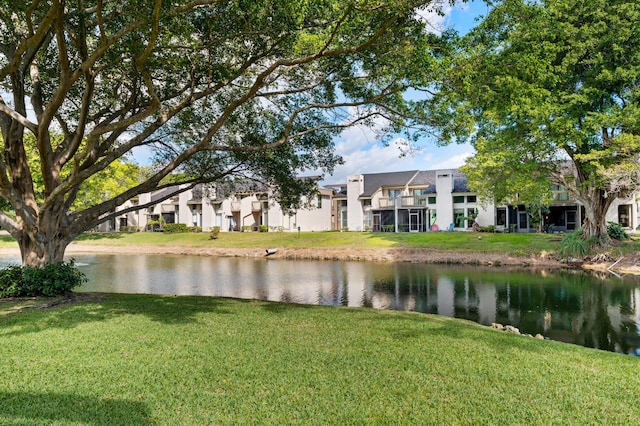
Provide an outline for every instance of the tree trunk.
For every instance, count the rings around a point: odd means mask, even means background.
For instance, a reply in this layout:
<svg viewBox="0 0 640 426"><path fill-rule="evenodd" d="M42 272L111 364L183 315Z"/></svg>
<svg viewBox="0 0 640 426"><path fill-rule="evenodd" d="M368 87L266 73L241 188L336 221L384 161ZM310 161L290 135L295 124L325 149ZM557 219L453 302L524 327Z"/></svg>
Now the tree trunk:
<svg viewBox="0 0 640 426"><path fill-rule="evenodd" d="M594 189L585 192L583 202L585 209L585 218L582 227L582 235L584 239L588 239L593 238L598 245L606 245L610 241L607 230L606 214L613 200L606 196L605 190Z"/></svg>
<svg viewBox="0 0 640 426"><path fill-rule="evenodd" d="M21 254L22 265L40 268L46 266L44 265L59 263L63 261L66 248L69 243L66 239L62 238L60 234L56 234L49 236L39 231L35 233L23 232L21 238L18 239L18 242Z"/></svg>
<svg viewBox="0 0 640 426"><path fill-rule="evenodd" d="M69 243L73 241L77 234L72 234L67 226L68 220L64 204L60 203L44 211L40 211L34 222L28 222L23 220L19 221L21 226L14 235L18 243L20 249L22 262L23 266L28 266L40 268L46 265L63 262L65 251Z"/></svg>

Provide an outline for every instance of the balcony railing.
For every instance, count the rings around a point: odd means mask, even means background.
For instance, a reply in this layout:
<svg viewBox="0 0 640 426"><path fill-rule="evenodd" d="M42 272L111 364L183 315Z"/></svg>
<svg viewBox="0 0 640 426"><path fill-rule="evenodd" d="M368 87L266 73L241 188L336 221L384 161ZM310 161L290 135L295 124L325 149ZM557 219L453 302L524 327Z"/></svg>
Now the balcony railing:
<svg viewBox="0 0 640 426"><path fill-rule="evenodd" d="M258 212L262 211L262 203L258 201L253 201L251 204L252 212Z"/></svg>
<svg viewBox="0 0 640 426"><path fill-rule="evenodd" d="M241 203L236 201L232 202L231 203L231 211L234 212L239 212L241 209Z"/></svg>
<svg viewBox="0 0 640 426"><path fill-rule="evenodd" d="M400 207L425 207L427 204L427 196L400 196ZM396 206L396 198L379 198L378 200L379 208L390 208Z"/></svg>
<svg viewBox="0 0 640 426"><path fill-rule="evenodd" d="M378 200L379 208L383 208L394 207L395 205L395 199L393 198L379 198Z"/></svg>
<svg viewBox="0 0 640 426"><path fill-rule="evenodd" d="M427 200L426 196L402 196L401 199L401 206L405 207L426 206L427 204Z"/></svg>

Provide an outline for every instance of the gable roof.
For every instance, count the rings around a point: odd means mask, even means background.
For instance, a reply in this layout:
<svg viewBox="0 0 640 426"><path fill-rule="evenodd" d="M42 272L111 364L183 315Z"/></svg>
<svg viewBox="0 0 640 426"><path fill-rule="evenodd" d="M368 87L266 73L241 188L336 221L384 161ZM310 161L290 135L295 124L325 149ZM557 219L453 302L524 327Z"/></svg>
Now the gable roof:
<svg viewBox="0 0 640 426"><path fill-rule="evenodd" d="M428 185L426 193L437 193L436 178L437 174L444 171L440 170L429 170L427 171L420 171L410 183L411 186L421 186ZM453 180L451 193L462 193L471 192L468 186L467 177L457 169L446 170L447 174L450 172Z"/></svg>
<svg viewBox="0 0 640 426"><path fill-rule="evenodd" d="M382 188L399 187L405 187L419 171L412 171L394 172L370 174L363 174L364 182L364 188L363 193L359 196L364 198L371 197L377 191Z"/></svg>
<svg viewBox="0 0 640 426"><path fill-rule="evenodd" d="M411 186L426 186L426 193L436 193L436 170L430 170L428 171L421 171L417 173L410 183Z"/></svg>
<svg viewBox="0 0 640 426"><path fill-rule="evenodd" d="M453 185L452 192L455 193L464 193L471 192L468 186L467 176L461 174L459 175L454 174L453 181Z"/></svg>

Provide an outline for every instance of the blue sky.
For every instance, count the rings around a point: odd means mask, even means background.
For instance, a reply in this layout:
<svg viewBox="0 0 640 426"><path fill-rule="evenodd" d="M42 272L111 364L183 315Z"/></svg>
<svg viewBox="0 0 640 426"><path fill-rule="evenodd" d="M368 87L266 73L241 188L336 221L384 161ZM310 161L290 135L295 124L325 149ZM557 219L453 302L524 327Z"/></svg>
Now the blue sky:
<svg viewBox="0 0 640 426"><path fill-rule="evenodd" d="M374 131L359 126L345 130L336 143L336 152L343 157L345 164L336 168L332 176L325 176L324 184L346 183L348 175L364 173L377 173L410 170L424 170L454 168L461 166L469 156L473 154L473 148L468 144L460 145L456 144L440 147L428 139L421 140L415 148L419 150L412 155L400 156L400 149L403 143L401 139L394 140L386 146L382 145L376 138ZM481 1L473 1L450 8L444 17L428 17L429 21L434 23L435 30L447 28L453 28L461 33L465 33L476 24L475 18L488 12L487 6Z"/></svg>

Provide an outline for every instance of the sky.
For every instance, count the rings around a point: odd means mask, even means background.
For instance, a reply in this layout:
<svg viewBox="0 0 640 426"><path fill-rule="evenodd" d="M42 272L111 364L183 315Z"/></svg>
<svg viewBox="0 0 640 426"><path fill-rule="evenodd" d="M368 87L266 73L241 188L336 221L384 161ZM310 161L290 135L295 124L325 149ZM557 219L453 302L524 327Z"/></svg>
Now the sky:
<svg viewBox="0 0 640 426"><path fill-rule="evenodd" d="M373 130L361 127L353 127L343 132L341 136L336 140L336 152L344 159L344 164L335 168L334 173L323 180L323 184L338 184L347 182L347 176L355 174L377 173L414 170L427 170L457 168L464 164L465 160L475 152L469 144L455 144L439 147L432 141L427 139L419 141L416 147L420 149L413 154L400 156L403 141L400 139L392 140L386 147L378 141ZM453 28L460 33L465 33L475 25L477 17L487 13L487 6L481 1L472 1L449 8L445 16L435 16L425 17L434 25L434 31L446 28Z"/></svg>

